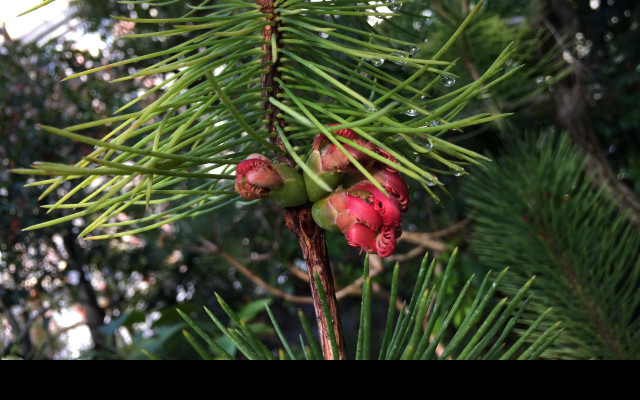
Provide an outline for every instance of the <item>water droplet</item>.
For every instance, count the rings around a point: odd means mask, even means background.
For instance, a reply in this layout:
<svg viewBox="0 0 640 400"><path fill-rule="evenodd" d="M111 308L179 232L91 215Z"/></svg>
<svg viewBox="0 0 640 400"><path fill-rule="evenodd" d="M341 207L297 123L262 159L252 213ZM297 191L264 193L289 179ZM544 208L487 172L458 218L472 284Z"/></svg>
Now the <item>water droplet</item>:
<svg viewBox="0 0 640 400"><path fill-rule="evenodd" d="M381 66L385 63L385 59L372 59L370 60L372 64L373 65L377 67L379 67Z"/></svg>
<svg viewBox="0 0 640 400"><path fill-rule="evenodd" d="M574 63L574 59L573 55L570 51L566 50L562 52L562 55L564 60L568 63Z"/></svg>
<svg viewBox="0 0 640 400"><path fill-rule="evenodd" d="M404 112L404 114L408 116L413 117L420 115L420 112L417 110L413 109L409 109Z"/></svg>
<svg viewBox="0 0 640 400"><path fill-rule="evenodd" d="M628 177L628 176L627 172L623 169L618 173L618 179L623 180L627 179Z"/></svg>
<svg viewBox="0 0 640 400"><path fill-rule="evenodd" d="M410 45L408 48L410 53L413 55L416 54L419 49L418 47L414 45Z"/></svg>
<svg viewBox="0 0 640 400"><path fill-rule="evenodd" d="M425 138L426 140L425 149L428 150L432 150L434 146L432 140L429 138Z"/></svg>
<svg viewBox="0 0 640 400"><path fill-rule="evenodd" d="M426 181L427 185L427 186L432 187L436 186L437 184L437 180L435 179L430 179ZM435 176L433 177L435 178Z"/></svg>
<svg viewBox="0 0 640 400"><path fill-rule="evenodd" d="M456 82L455 78L451 75L447 74L442 74L441 77L442 84L446 87L450 87L454 85Z"/></svg>
<svg viewBox="0 0 640 400"><path fill-rule="evenodd" d="M454 176L458 177L462 176L465 172L464 168L460 167L456 167L458 168L452 168L451 170Z"/></svg>
<svg viewBox="0 0 640 400"><path fill-rule="evenodd" d="M392 56L402 58L407 58L407 55L403 53L393 53ZM398 65L403 65L407 64L407 61L401 60L393 60L394 63Z"/></svg>
<svg viewBox="0 0 640 400"><path fill-rule="evenodd" d="M389 0L387 6L390 10L391 12L395 12L399 11L402 5L402 3L400 3L395 0Z"/></svg>

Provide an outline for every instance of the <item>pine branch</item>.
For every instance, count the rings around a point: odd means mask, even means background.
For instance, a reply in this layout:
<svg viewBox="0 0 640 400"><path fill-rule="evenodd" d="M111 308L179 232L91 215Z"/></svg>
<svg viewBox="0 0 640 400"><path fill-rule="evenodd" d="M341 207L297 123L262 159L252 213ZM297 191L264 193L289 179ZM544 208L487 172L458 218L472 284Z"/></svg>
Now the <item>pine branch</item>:
<svg viewBox="0 0 640 400"><path fill-rule="evenodd" d="M640 304L639 280L640 272L640 233L627 219L628 213L617 213L605 191L595 183L585 169L585 161L570 143L568 137L542 134L536 138L529 136L525 142L516 141L508 147L509 155L503 157L485 171L480 171L470 179L465 189L468 205L479 212L474 216L472 249L486 265L512 267L508 287L515 287L533 275L538 276L533 287L532 310L542 312L552 306L567 330L543 357L562 358L637 359L640 354L640 319L637 314ZM529 314L527 321L535 321L536 314Z"/></svg>
<svg viewBox="0 0 640 400"><path fill-rule="evenodd" d="M602 154L602 147L598 142L597 135L592 122L588 105L586 91L583 85L584 75L584 67L577 65L572 72L554 85L553 97L557 108L556 112L558 121L564 126L574 142L587 158L589 173L598 185L606 188L612 202L616 204L621 212L629 211L628 217L635 225L640 225L640 196L617 177L611 166ZM545 0L542 7L549 14L541 18L545 26L554 31L554 40L544 45L548 48L558 44L564 48L569 47L562 37L575 37L578 30L578 22L572 5L567 0ZM556 27L550 22L544 18L555 21Z"/></svg>

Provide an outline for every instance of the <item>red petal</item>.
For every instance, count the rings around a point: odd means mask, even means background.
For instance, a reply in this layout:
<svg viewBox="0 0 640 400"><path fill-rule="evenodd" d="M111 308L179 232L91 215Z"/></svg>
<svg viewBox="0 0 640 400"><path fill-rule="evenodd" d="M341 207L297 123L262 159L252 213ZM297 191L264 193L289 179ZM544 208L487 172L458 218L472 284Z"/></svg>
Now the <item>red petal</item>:
<svg viewBox="0 0 640 400"><path fill-rule="evenodd" d="M382 225L382 220L380 216L372 207L369 203L359 197L351 195L347 195L347 213L356 218L358 222L366 226L374 231L378 231Z"/></svg>
<svg viewBox="0 0 640 400"><path fill-rule="evenodd" d="M344 232L346 239L350 246L357 247L366 252L375 252L376 246L376 238L377 234L373 231L367 227L361 224L354 224L350 229Z"/></svg>

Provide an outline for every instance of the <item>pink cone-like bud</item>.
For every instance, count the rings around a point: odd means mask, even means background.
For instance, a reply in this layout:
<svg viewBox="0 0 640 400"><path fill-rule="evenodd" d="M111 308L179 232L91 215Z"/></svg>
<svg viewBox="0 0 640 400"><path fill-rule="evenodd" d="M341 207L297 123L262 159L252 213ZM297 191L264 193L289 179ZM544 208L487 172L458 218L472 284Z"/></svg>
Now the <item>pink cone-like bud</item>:
<svg viewBox="0 0 640 400"><path fill-rule="evenodd" d="M382 219L384 226L388 226L395 227L399 225L401 221L401 210L394 196L387 197L371 183L367 181L357 184L349 189L349 193L354 194L362 198L366 198L369 202L375 211L377 211Z"/></svg>
<svg viewBox="0 0 640 400"><path fill-rule="evenodd" d="M356 224L360 224L365 226L372 230L377 232L382 225L382 220L380 216L368 202L359 197L351 195L343 191L339 191L313 204L312 215L315 221L324 229L344 232L350 229Z"/></svg>
<svg viewBox="0 0 640 400"><path fill-rule="evenodd" d="M387 169L381 169L373 173L373 177L385 188L385 190L394 196L399 206L402 213L404 213L408 211L410 204L409 191L408 186L400 174L391 172Z"/></svg>
<svg viewBox="0 0 640 400"><path fill-rule="evenodd" d="M323 171L348 172L353 172L357 171L345 154L335 145L331 143L324 134L319 134L314 138L313 149L320 151L322 168ZM372 144L361 139L353 130L347 129L343 129L333 132L338 135L342 136L355 142L359 145L373 151L376 147ZM362 163L366 163L365 168L371 168L373 161L366 154L346 144L342 144L344 148L353 158Z"/></svg>
<svg viewBox="0 0 640 400"><path fill-rule="evenodd" d="M280 187L284 184L284 179L274 167L271 161L266 157L259 154L252 154L238 165L236 172L236 178L234 187L237 193L246 199L251 200L267 198L271 190Z"/></svg>
<svg viewBox="0 0 640 400"><path fill-rule="evenodd" d="M345 193L332 196L332 203L336 209L341 210L336 219L337 226L344 232L349 229L355 224L362 224L374 231L378 231L382 225L382 220L379 214L373 209L369 203L359 197ZM340 196L342 194L345 196Z"/></svg>

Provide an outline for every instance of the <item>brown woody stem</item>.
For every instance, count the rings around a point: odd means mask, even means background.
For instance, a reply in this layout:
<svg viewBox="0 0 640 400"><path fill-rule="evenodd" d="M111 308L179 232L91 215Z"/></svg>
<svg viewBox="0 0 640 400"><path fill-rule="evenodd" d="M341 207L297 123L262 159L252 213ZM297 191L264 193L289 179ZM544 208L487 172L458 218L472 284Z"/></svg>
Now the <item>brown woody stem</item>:
<svg viewBox="0 0 640 400"><path fill-rule="evenodd" d="M326 245L324 230L319 227L312 218L310 205L300 207L287 209L285 219L288 227L297 237L306 263L318 328L318 334L322 347L324 358L328 360L339 359L346 360L346 350L332 272L329 261L329 256ZM315 277L317 273L327 300L330 315L325 316ZM337 345L338 355L334 354L330 339L328 324L328 317L332 322Z"/></svg>
<svg viewBox="0 0 640 400"><path fill-rule="evenodd" d="M324 358L328 360L338 359L346 360L346 350L338 308L335 287L323 230L316 224L311 215L311 203L299 207L286 209L285 220L287 226L295 235L300 245L307 268L318 327L318 331ZM277 132L278 125L284 132L285 122L277 116L281 111L268 101L268 97L277 97L281 90L275 79L279 74L280 61L273 62L273 52L271 44L266 44L262 47L264 51L263 62L268 64L266 71L262 77L262 85L264 92L267 128L272 135L272 142L285 151L285 147ZM263 27L263 35L265 42L270 43L276 34L276 45L280 45L279 27L281 23L277 20L274 5L274 0L255 0L257 4L261 6L261 10L272 23ZM319 276L327 301L330 315L325 316L315 278L315 273ZM328 324L328 317L333 322L334 332L337 344L338 354L334 354L329 337ZM293 168L296 164L292 158L278 153L278 161Z"/></svg>

